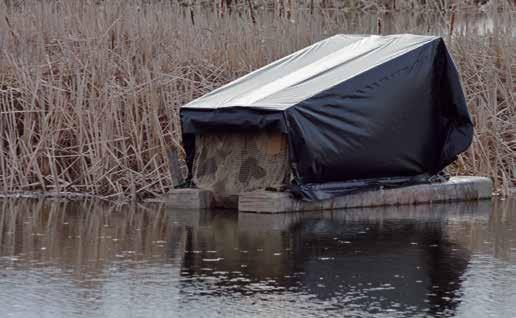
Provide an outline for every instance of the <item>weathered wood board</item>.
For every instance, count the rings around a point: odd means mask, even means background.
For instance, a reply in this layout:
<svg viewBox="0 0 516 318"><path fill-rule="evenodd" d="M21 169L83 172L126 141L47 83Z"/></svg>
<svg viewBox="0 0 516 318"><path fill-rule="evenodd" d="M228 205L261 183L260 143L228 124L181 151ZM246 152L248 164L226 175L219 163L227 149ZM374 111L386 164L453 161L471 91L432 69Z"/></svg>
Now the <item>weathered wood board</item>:
<svg viewBox="0 0 516 318"><path fill-rule="evenodd" d="M330 200L307 202L294 199L288 192L255 191L241 194L238 198L237 206L232 202L224 203L225 208L238 208L241 212L270 213L295 212L378 206L401 205L406 205L437 202L478 200L490 198L492 193L492 183L489 178L481 177L453 177L446 183L424 184L401 188L363 192L335 198ZM147 202L161 202L172 208L183 209L207 209L216 207L217 205L211 192L207 190L197 189L175 189L159 197L147 200Z"/></svg>
<svg viewBox="0 0 516 318"><path fill-rule="evenodd" d="M203 209L212 208L214 205L214 199L211 191L198 189L188 188L183 189L176 189L172 190L168 193L162 195L158 197L146 200L146 202L152 202L165 203L168 207L180 209Z"/></svg>
<svg viewBox="0 0 516 318"><path fill-rule="evenodd" d="M309 202L301 201L293 198L291 194L284 192L256 191L240 194L238 207L240 212L273 213L292 212L362 207L419 204L423 203L488 199L492 194L492 181L488 178L463 176L465 177L453 177L448 181L443 183L425 184L393 189L363 192L321 201Z"/></svg>
<svg viewBox="0 0 516 318"><path fill-rule="evenodd" d="M184 178L181 169L181 163L178 154L177 149L169 152L168 155L169 170L171 175L172 183L174 187L179 185L184 182Z"/></svg>

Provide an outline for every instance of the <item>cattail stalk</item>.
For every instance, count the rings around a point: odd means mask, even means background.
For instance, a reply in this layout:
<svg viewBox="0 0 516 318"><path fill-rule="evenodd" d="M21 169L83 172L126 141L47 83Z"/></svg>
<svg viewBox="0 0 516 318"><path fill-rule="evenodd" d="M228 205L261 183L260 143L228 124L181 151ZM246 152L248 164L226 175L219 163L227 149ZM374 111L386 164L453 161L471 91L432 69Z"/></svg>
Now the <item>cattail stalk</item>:
<svg viewBox="0 0 516 318"><path fill-rule="evenodd" d="M223 17L225 12L225 0L220 0L220 17Z"/></svg>
<svg viewBox="0 0 516 318"><path fill-rule="evenodd" d="M455 8L455 4L453 4L451 8L450 22L449 25L449 35L450 39L452 38L454 30L455 24L455 16L456 12Z"/></svg>
<svg viewBox="0 0 516 318"><path fill-rule="evenodd" d="M256 24L256 17L255 17L253 5L252 0L248 0L249 12L249 14L253 24Z"/></svg>
<svg viewBox="0 0 516 318"><path fill-rule="evenodd" d="M190 6L189 4L190 10L190 17L192 25L195 25L195 23L194 10L195 0L190 0Z"/></svg>

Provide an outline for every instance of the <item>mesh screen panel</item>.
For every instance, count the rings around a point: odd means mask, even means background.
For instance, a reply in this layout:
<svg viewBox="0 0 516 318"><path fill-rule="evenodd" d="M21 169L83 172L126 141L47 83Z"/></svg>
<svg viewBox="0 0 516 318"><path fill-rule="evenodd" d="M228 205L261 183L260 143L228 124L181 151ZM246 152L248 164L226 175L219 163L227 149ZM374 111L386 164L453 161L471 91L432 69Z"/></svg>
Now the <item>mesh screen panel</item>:
<svg viewBox="0 0 516 318"><path fill-rule="evenodd" d="M280 133L262 132L253 134L231 133L224 133L200 135L196 136L196 153L193 168L193 181L196 186L202 189L212 190L216 200L221 201L225 198L244 192L271 187L276 187L284 184L289 175L289 169L286 137Z"/></svg>

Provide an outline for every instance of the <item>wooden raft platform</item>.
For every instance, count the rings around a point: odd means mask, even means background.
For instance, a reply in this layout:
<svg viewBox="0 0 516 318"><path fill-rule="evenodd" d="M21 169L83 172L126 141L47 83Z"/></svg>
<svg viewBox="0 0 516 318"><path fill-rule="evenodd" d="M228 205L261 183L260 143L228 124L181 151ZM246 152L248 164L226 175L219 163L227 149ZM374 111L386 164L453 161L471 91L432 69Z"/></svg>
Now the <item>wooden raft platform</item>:
<svg viewBox="0 0 516 318"><path fill-rule="evenodd" d="M256 191L241 194L238 198L238 209L242 212L267 213L299 212L306 211L350 208L397 205L406 205L439 202L479 200L490 198L492 193L492 183L489 178L481 177L467 177L452 177L448 182L442 183L416 185L402 188L363 192L321 201L307 202L294 199L290 193L284 192ZM177 209L205 209L214 208L216 204L210 191L199 189L176 189L159 197L147 200L147 202L157 202L164 203L169 207Z"/></svg>
<svg viewBox="0 0 516 318"><path fill-rule="evenodd" d="M481 177L465 177L452 177L449 181L444 183L424 184L392 189L363 192L321 201L307 202L294 199L291 194L284 192L278 192L258 191L241 194L239 198L239 211L244 212L267 213L275 213L309 211L318 210L351 208L396 205L406 205L437 202L462 201L488 199L492 194L492 183L489 178Z"/></svg>

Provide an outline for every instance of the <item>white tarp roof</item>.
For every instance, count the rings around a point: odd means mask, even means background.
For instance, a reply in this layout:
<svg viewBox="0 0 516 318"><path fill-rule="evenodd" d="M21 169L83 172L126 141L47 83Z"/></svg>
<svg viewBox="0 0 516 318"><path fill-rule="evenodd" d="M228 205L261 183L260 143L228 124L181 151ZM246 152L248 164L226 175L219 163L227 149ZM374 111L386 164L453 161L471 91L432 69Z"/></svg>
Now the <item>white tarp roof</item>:
<svg viewBox="0 0 516 318"><path fill-rule="evenodd" d="M338 84L348 80L372 68L402 55L438 38L434 36L426 36L406 34L385 36L337 35L321 41L274 62L215 90L187 104L183 108L203 108L212 109L226 107L248 107L261 109L282 110L294 105Z"/></svg>

